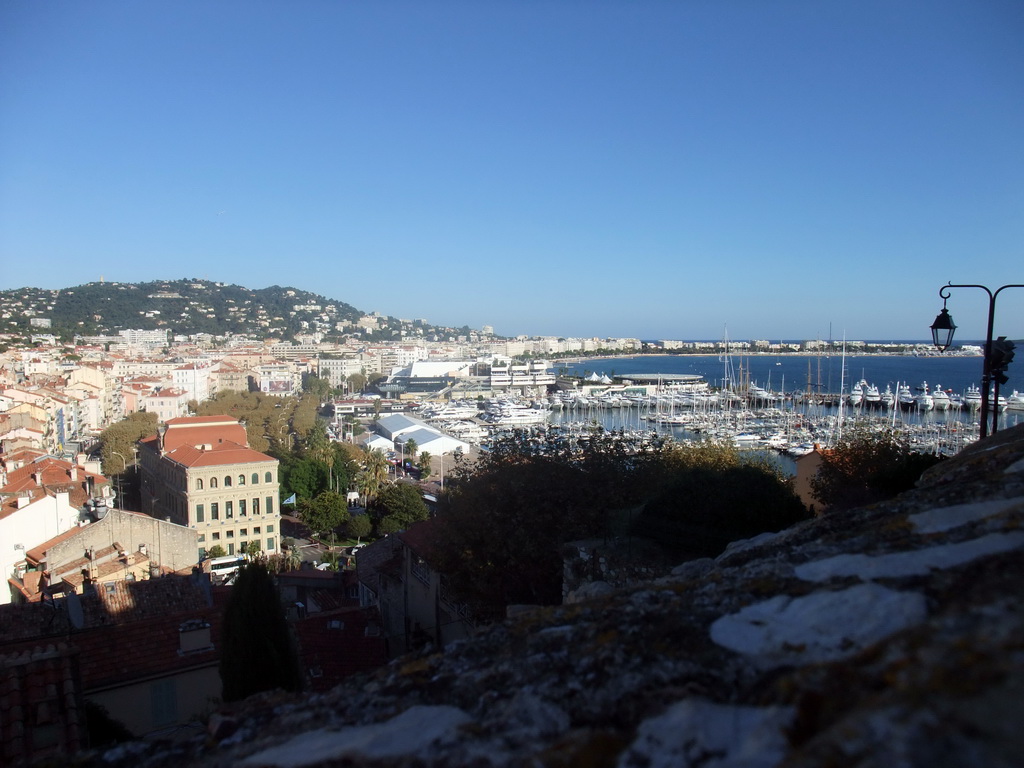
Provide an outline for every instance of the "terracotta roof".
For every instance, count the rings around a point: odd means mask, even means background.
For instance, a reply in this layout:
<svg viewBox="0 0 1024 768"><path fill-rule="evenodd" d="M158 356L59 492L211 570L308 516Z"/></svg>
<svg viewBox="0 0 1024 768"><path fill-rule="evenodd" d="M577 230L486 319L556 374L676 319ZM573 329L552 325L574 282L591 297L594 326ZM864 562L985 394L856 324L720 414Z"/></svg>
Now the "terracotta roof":
<svg viewBox="0 0 1024 768"><path fill-rule="evenodd" d="M239 444L226 440L220 443L212 444L211 450L202 450L190 445L185 445L168 453L166 457L186 467L222 466L256 462L275 462L274 458Z"/></svg>
<svg viewBox="0 0 1024 768"><path fill-rule="evenodd" d="M171 451L183 445L197 446L207 444L215 444L222 440L235 442L243 446L247 445L247 436L244 427L236 420L227 416L213 416L209 417L182 417L169 420L163 439L164 450Z"/></svg>

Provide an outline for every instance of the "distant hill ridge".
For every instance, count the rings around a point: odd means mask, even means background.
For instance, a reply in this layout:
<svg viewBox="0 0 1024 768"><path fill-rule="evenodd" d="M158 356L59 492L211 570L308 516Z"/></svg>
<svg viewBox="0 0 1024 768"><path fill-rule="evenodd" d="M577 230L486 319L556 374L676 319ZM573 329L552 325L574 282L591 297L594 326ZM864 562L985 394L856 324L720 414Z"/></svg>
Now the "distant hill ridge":
<svg viewBox="0 0 1024 768"><path fill-rule="evenodd" d="M0 330L8 332L29 331L33 317L50 319L50 332L68 338L74 335L112 334L129 328L148 330L168 329L176 335L241 333L262 336L290 337L305 331L338 332L338 324L352 324L365 314L347 303L292 287L273 286L257 289L200 279L179 279L135 283L102 281L56 290L25 288L0 291Z"/></svg>

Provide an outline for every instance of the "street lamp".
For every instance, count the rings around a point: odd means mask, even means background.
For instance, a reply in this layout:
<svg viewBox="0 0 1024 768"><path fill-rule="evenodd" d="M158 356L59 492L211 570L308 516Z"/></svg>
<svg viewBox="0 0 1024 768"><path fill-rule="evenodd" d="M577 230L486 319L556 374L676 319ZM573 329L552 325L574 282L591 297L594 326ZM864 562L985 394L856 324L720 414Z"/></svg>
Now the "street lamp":
<svg viewBox="0 0 1024 768"><path fill-rule="evenodd" d="M977 284L953 284L951 282L939 289L939 296L943 299L944 305L931 327L933 343L943 352L951 345L956 326L945 305L950 295L950 288L978 288L985 291L989 298L989 306L986 337L983 361L980 425L980 437L985 438L989 434L988 413L992 413L991 433L996 433L998 426L998 408L990 407L990 388L992 383L993 361L993 336L995 305L999 293L1008 288L1024 288L1023 284L1010 284L1002 286L994 291L985 286ZM1001 341L1002 359L1000 364L1005 365L1012 356L1012 342ZM996 392L996 400L998 396L998 382ZM1001 375L999 381L1006 380Z"/></svg>

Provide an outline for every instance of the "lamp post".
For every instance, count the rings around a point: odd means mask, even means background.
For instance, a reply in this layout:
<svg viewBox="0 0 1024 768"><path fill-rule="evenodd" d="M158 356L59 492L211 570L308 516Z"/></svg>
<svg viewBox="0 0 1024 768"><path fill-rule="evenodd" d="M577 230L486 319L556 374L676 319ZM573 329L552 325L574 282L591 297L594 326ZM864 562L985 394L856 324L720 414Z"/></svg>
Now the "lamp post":
<svg viewBox="0 0 1024 768"><path fill-rule="evenodd" d="M991 411L992 416L991 433L996 433L998 425L998 408L990 405L990 390L992 379L993 336L995 305L999 293L1008 288L1024 288L1023 284L1012 284L1004 285L994 291L983 285L975 284L953 284L951 282L939 289L939 296L944 300L944 305L931 327L933 342L942 352L950 346L956 327L945 305L952 288L978 288L984 290L989 298L989 306L983 364L980 423L980 437L985 438L989 433L988 417Z"/></svg>

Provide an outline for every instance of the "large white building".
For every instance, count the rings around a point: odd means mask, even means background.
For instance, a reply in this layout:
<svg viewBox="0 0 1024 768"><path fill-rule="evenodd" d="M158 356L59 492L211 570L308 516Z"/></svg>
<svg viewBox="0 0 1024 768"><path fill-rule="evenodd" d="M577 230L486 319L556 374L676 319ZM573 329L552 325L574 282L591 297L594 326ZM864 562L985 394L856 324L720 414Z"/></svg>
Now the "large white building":
<svg viewBox="0 0 1024 768"><path fill-rule="evenodd" d="M174 418L156 435L139 442L139 455L142 472L142 504L144 512L194 529L198 535L198 556L203 557L214 545L219 545L229 554L241 554L252 541L269 556L280 552L280 524L278 460L249 448L244 427L228 416Z"/></svg>

